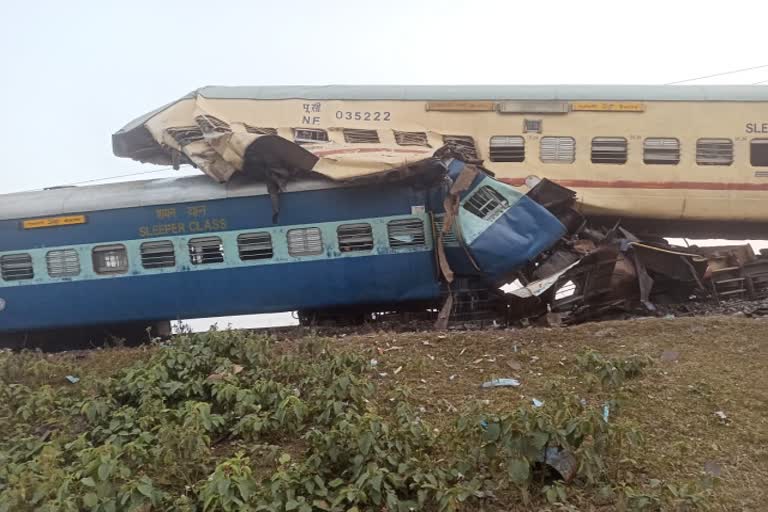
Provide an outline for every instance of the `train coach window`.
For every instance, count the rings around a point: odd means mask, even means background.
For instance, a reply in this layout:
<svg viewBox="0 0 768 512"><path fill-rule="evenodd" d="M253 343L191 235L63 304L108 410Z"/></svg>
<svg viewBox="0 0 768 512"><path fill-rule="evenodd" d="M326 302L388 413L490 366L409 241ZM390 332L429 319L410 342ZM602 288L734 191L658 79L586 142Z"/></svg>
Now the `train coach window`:
<svg viewBox="0 0 768 512"><path fill-rule="evenodd" d="M389 244L391 248L415 246L421 246L425 245L425 236L423 222L419 219L403 219L390 221L387 225Z"/></svg>
<svg viewBox="0 0 768 512"><path fill-rule="evenodd" d="M70 249L58 250L49 251L46 255L47 270L50 277L70 277L79 275L81 271L79 256L76 250Z"/></svg>
<svg viewBox="0 0 768 512"><path fill-rule="evenodd" d="M272 135L274 136L278 134L277 129L273 128L265 127L258 127L246 124L244 125L246 132L254 134L263 135Z"/></svg>
<svg viewBox="0 0 768 512"><path fill-rule="evenodd" d="M674 138L645 138L643 146L643 160L645 164L677 165L680 160L680 143L678 139Z"/></svg>
<svg viewBox="0 0 768 512"><path fill-rule="evenodd" d="M490 152L489 157L491 161L498 162L523 162L525 159L525 142L523 137L519 136L493 136L490 140Z"/></svg>
<svg viewBox="0 0 768 512"><path fill-rule="evenodd" d="M224 252L221 238L215 237L203 237L190 239L188 245L191 263L197 265L205 264L222 263L224 260Z"/></svg>
<svg viewBox="0 0 768 512"><path fill-rule="evenodd" d="M559 163L573 163L575 159L575 139L572 137L542 137L540 147L540 158L542 162Z"/></svg>
<svg viewBox="0 0 768 512"><path fill-rule="evenodd" d="M337 230L337 234L339 246L339 250L342 252L369 251L373 249L373 237L371 225L366 223L357 223L355 224L348 224L340 225Z"/></svg>
<svg viewBox="0 0 768 512"><path fill-rule="evenodd" d="M455 147L459 151L463 152L467 158L474 159L478 159L478 152L474 140L471 136L449 135L444 135L443 140L444 144L451 145Z"/></svg>
<svg viewBox="0 0 768 512"><path fill-rule="evenodd" d="M288 250L290 256L305 256L322 254L323 248L322 234L319 228L314 227L310 228L306 228L292 229L287 232Z"/></svg>
<svg viewBox="0 0 768 512"><path fill-rule="evenodd" d="M627 139L622 137L596 137L592 139L591 154L591 159L592 163L607 164L626 164L628 154L627 143Z"/></svg>
<svg viewBox="0 0 768 512"><path fill-rule="evenodd" d="M153 242L146 242L141 244L140 249L142 265L145 269L151 269L169 267L175 267L176 263L175 252L172 241L155 241Z"/></svg>
<svg viewBox="0 0 768 512"><path fill-rule="evenodd" d="M323 142L329 142L328 134L325 130L319 129L298 129L294 129L294 141L298 144L303 144Z"/></svg>
<svg viewBox="0 0 768 512"><path fill-rule="evenodd" d="M768 139L752 139L750 143L750 162L752 166L757 166L764 167L768 166Z"/></svg>
<svg viewBox="0 0 768 512"><path fill-rule="evenodd" d="M93 269L98 274L118 274L127 272L128 268L128 259L125 246L121 244L116 244L112 245L98 246L93 249L92 253Z"/></svg>
<svg viewBox="0 0 768 512"><path fill-rule="evenodd" d="M394 133L395 140L398 145L407 146L424 146L429 147L428 138L426 132L408 132L395 130Z"/></svg>
<svg viewBox="0 0 768 512"><path fill-rule="evenodd" d="M31 256L28 254L13 254L0 257L0 275L3 280L10 281L32 279L34 276L34 270Z"/></svg>
<svg viewBox="0 0 768 512"><path fill-rule="evenodd" d="M483 219L493 217L498 213L507 208L509 205L508 201L496 190L488 186L483 186L473 193L465 202L463 206L466 210Z"/></svg>
<svg viewBox="0 0 768 512"><path fill-rule="evenodd" d="M378 133L376 130L362 129L344 129L343 132L345 142L350 143L379 143L380 141Z"/></svg>
<svg viewBox="0 0 768 512"><path fill-rule="evenodd" d="M727 166L733 164L733 140L722 138L701 138L697 140L696 151L696 163L699 165L723 165Z"/></svg>
<svg viewBox="0 0 768 512"><path fill-rule="evenodd" d="M271 236L268 232L256 232L252 233L245 233L238 236L237 240L239 256L242 261L265 259L269 259L273 257L273 250Z"/></svg>

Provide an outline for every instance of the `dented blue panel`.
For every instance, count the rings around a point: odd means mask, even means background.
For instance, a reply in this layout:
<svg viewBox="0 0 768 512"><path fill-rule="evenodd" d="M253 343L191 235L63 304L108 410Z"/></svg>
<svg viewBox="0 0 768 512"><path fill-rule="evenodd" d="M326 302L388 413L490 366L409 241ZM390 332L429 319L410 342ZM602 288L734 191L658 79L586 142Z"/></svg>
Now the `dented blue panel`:
<svg viewBox="0 0 768 512"><path fill-rule="evenodd" d="M498 283L536 258L541 252L550 248L565 234L566 228L556 217L539 204L524 196L499 217L469 245L469 250L488 281Z"/></svg>

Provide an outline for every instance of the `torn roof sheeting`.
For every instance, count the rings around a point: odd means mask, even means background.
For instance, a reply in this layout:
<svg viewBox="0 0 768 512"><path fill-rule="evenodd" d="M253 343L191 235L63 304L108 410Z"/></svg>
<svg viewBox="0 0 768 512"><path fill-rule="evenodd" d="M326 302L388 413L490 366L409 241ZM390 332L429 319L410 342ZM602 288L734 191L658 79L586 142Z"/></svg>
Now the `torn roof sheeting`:
<svg viewBox="0 0 768 512"><path fill-rule="evenodd" d="M314 171L335 180L346 180L385 173L431 157L435 149L428 146L402 146L394 144L381 144L374 130L375 140L368 141L364 138L353 143L346 142L344 137L327 136L309 126L305 128L279 127L262 128L272 109L277 107L247 97L215 94L215 90L227 88L207 87L193 92L178 100L134 120L113 135L113 151L116 156L131 158L142 162L176 166L189 162L217 181L226 182L237 172L259 176L265 172L282 169L282 179L290 179L303 172ZM299 141L303 138L302 146L279 136L280 132ZM330 133L343 128L330 128Z"/></svg>

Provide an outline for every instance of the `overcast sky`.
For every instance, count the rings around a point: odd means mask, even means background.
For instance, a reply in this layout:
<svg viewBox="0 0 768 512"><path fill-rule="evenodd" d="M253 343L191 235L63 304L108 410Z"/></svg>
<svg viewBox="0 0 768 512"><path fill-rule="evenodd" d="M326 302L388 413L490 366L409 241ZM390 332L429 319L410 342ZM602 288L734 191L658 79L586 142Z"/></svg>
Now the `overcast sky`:
<svg viewBox="0 0 768 512"><path fill-rule="evenodd" d="M0 122L0 166L4 193L153 170L152 166L112 156L110 135L132 119L203 85L365 84L499 84L620 83L661 84L725 71L768 64L766 36L768 1L732 1L724 4L695 1L518 1L390 0L383 2L329 0L257 1L133 0L125 2L65 0L53 1L4 2L0 22L0 104L5 121ZM768 80L768 66L758 70L691 83L753 83Z"/></svg>
<svg viewBox="0 0 768 512"><path fill-rule="evenodd" d="M135 0L128 2L72 1L5 2L0 23L0 100L5 121L0 124L0 167L4 176L2 193L151 170L152 166L116 158L111 153L110 135L130 120L205 84L396 84L665 83L728 70L768 64L765 39L768 1L713 3L694 1L592 2L581 0L536 2L424 0L374 2L330 0L271 2ZM768 79L768 68L699 82L704 83L751 83Z"/></svg>

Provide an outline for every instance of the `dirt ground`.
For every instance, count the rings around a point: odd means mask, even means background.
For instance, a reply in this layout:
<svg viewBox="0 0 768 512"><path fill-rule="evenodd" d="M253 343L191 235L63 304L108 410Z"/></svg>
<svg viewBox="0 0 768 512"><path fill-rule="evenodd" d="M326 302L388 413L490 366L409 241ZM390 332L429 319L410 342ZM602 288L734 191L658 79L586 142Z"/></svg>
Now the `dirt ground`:
<svg viewBox="0 0 768 512"><path fill-rule="evenodd" d="M452 420L463 404L478 400L500 411L513 409L531 399L546 400L553 382L567 386L591 402L619 398L621 416L634 422L645 438L641 452L633 456L645 477L669 481L695 481L709 474L718 476L711 501L713 510L768 510L768 364L768 319L709 317L703 318L647 319L630 321L593 323L562 329L535 328L523 330L474 332L373 334L346 337L339 341L353 349L369 351L377 366L382 390L406 384L412 388L414 399L423 407L425 418L436 425ZM641 377L630 382L618 392L588 385L574 363L575 353L588 348L612 358L637 354L654 359ZM504 377L518 378L522 386L516 388L480 389L481 382Z"/></svg>
<svg viewBox="0 0 768 512"><path fill-rule="evenodd" d="M382 332L342 335L333 341L340 348L364 353L371 358L379 399L384 405L398 386L409 386L413 400L428 422L439 429L451 422L470 404L479 403L489 410L510 411L534 399L546 401L555 387L568 389L590 403L600 404L616 399L618 406L608 414L634 426L645 436L640 449L627 461L621 461L624 479L642 486L652 479L667 482L694 482L714 476L715 484L708 502L712 510L747 511L768 510L768 361L768 320L732 317L648 319L584 324L576 327L448 332ZM647 356L652 360L641 376L615 389L592 384L576 363L576 354L590 348L606 357ZM148 348L93 351L82 355L62 354L51 357L70 359L86 374L105 376L147 354ZM520 387L481 389L481 384L494 378L519 379Z"/></svg>

